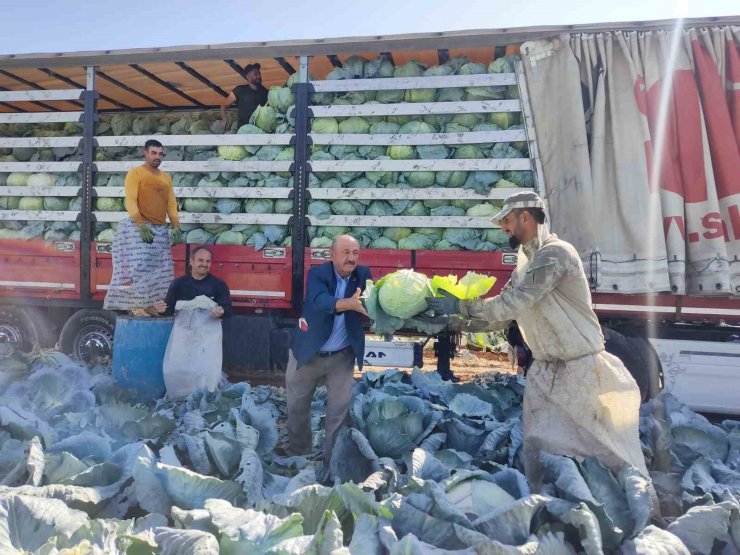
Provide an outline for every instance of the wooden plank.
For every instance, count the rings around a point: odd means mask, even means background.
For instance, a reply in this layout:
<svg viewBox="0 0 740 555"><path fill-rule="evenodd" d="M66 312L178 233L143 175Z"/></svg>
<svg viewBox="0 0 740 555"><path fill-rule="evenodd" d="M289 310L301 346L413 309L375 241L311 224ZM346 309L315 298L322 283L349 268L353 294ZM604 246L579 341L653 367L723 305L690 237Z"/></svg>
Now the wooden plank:
<svg viewBox="0 0 740 555"><path fill-rule="evenodd" d="M449 145L525 141L527 137L526 132L520 128L511 130L452 133L425 133L403 134L326 134L312 133L308 135L315 145L429 145L442 144Z"/></svg>
<svg viewBox="0 0 740 555"><path fill-rule="evenodd" d="M81 135L76 137L0 137L0 147L5 148L41 148L64 147L77 147L82 139Z"/></svg>
<svg viewBox="0 0 740 555"><path fill-rule="evenodd" d="M36 196L51 196L72 197L76 197L81 187L71 186L67 186L35 187L21 186L23 187L0 187L0 195L5 196L16 196L21 197L25 196L29 197Z"/></svg>
<svg viewBox="0 0 740 555"><path fill-rule="evenodd" d="M230 134L226 135L156 135L156 139L160 141L164 146L220 146L225 145L234 146L239 145L243 146L274 145L289 145L293 135L289 134ZM97 136L96 140L99 147L143 147L144 142L152 137L148 136Z"/></svg>
<svg viewBox="0 0 740 555"><path fill-rule="evenodd" d="M212 223L219 224L246 224L269 225L287 225L288 221L291 216L290 214L231 214L227 215L216 213L191 213L180 211L179 218L181 223L208 224ZM101 212L95 211L96 220L100 222L117 222L128 216L127 212Z"/></svg>
<svg viewBox="0 0 740 555"><path fill-rule="evenodd" d="M508 112L519 112L521 108L520 100L511 100L464 101L452 102L407 103L317 106L309 107L314 117L340 117L363 116L414 115L449 114Z"/></svg>
<svg viewBox="0 0 740 555"><path fill-rule="evenodd" d="M0 123L53 123L76 122L82 121L83 115L83 111L71 111L69 112L47 112L25 113L4 113L0 114Z"/></svg>
<svg viewBox="0 0 740 555"><path fill-rule="evenodd" d="M532 170L529 158L505 159L489 159L451 159L429 160L330 160L326 161L318 160L309 162L311 172L324 172L347 171L363 172L382 171L512 171L517 170L521 171Z"/></svg>
<svg viewBox="0 0 740 555"><path fill-rule="evenodd" d="M311 81L310 83L313 87L315 92L337 92L358 91L439 88L494 86L516 85L516 76L512 73L498 73L492 74L458 75L398 78L361 79L343 80L333 80Z"/></svg>
<svg viewBox="0 0 740 555"><path fill-rule="evenodd" d="M175 187L174 190L176 198L223 198L236 199L259 198L280 199L288 198L293 189L288 187L273 188L267 187ZM124 198L124 191L123 187L95 187L97 197L105 197Z"/></svg>
<svg viewBox="0 0 740 555"><path fill-rule="evenodd" d="M470 189L458 188L434 188L400 189L383 188L373 189L338 188L312 188L308 190L311 198L315 200L342 200L346 199L365 200L426 200L430 199L449 200L461 199L486 201L495 200L502 200L512 194L532 190L527 188L494 188L485 196ZM281 199L289 198L292 188L243 187L176 187L174 191L177 198L218 198L239 199L258 198ZM124 198L124 189L120 187L95 187L97 197ZM48 193L52 196L76 196L77 187L58 187L65 190L66 194ZM8 196L27 196L20 191L28 188L19 187L10 192L0 191Z"/></svg>
<svg viewBox="0 0 740 555"><path fill-rule="evenodd" d="M35 211L25 211L17 210L0 210L0 220L5 221L76 221L79 213L75 211L49 211L45 210Z"/></svg>
<svg viewBox="0 0 740 555"><path fill-rule="evenodd" d="M207 172L218 171L241 172L288 172L293 161L237 161L215 160L207 160L205 161L181 161L163 162L161 166L162 170L170 172ZM114 162L96 162L97 171L106 173L125 172L143 163L140 161L118 161ZM2 164L0 164L0 171L2 171Z"/></svg>
<svg viewBox="0 0 740 555"><path fill-rule="evenodd" d="M504 199L512 194L532 190L525 188L492 188L488 195L482 195L470 189L458 188L433 188L399 189L384 188L372 189L338 188L311 188L307 189L312 200L337 200L341 199L368 200L459 200L457 199L487 201Z"/></svg>
<svg viewBox="0 0 740 555"><path fill-rule="evenodd" d="M335 215L324 219L309 216L310 225L315 226L375 227L399 227L422 228L426 227L443 228L498 228L489 219L464 216L459 217L427 216L397 216Z"/></svg>
<svg viewBox="0 0 740 555"><path fill-rule="evenodd" d="M66 172L77 172L83 162L77 161L75 162L0 162L0 172L24 172L28 173L49 172L53 173Z"/></svg>
<svg viewBox="0 0 740 555"><path fill-rule="evenodd" d="M30 90L8 91L0 92L0 101L4 101L13 102L20 101L24 102L29 101L72 100L76 100L81 99L85 89L61 89L59 90Z"/></svg>

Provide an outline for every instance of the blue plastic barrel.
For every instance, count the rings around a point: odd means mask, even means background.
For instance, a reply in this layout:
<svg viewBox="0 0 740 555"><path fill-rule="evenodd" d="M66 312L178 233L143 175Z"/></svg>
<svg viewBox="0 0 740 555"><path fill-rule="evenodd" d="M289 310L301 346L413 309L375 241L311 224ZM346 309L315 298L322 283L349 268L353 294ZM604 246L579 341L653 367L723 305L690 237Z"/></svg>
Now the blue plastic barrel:
<svg viewBox="0 0 740 555"><path fill-rule="evenodd" d="M113 349L113 376L116 382L124 388L132 391L138 401L145 402L161 398L166 390L163 375L163 361L166 348L173 325L173 318L139 318L128 316L119 316L116 320Z"/></svg>

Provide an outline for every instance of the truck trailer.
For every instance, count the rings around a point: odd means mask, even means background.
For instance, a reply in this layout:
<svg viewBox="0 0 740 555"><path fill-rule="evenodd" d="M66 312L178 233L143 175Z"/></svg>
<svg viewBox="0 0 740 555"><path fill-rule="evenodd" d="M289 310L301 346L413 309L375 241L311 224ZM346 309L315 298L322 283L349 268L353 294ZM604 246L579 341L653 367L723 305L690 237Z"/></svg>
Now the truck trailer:
<svg viewBox="0 0 740 555"><path fill-rule="evenodd" d="M740 383L740 281L737 258L740 241L740 96L739 18L700 19L122 50L0 56L0 339L26 349L54 346L88 363L111 354L116 316L101 307L111 276L111 226L126 216L122 202L124 173L139 164L145 139L160 139L168 155L162 169L173 174L186 242L172 247L176 276L186 271L191 246L207 242L214 253L212 272L229 283L237 315L224 322L224 362L226 370L280 370L287 361L288 333L300 316L307 269L327 260L331 236L347 230L362 239L361 263L369 265L375 278L406 267L431 276L475 272L496 276L495 295L518 261L489 215L509 193L535 188L547 201L553 231L576 246L582 257L609 351L623 359L647 399L665 387L696 410L732 413L739 409L732 383ZM271 98L246 131L219 133L218 106L233 87L243 82L245 63L259 63ZM380 366L420 365L420 343L368 342L366 362ZM444 334L436 339L441 366L448 364L457 338Z"/></svg>

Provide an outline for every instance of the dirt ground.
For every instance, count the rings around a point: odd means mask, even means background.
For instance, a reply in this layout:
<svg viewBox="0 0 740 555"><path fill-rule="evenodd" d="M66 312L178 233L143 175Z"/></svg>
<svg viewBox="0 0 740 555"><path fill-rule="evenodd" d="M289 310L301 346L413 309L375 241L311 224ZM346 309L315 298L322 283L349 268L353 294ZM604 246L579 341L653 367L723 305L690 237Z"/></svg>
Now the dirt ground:
<svg viewBox="0 0 740 555"><path fill-rule="evenodd" d="M512 372L507 356L503 354L460 349L457 355L451 362L451 368L456 377L462 382L472 381L477 375L492 371L507 373ZM268 385L285 387L285 375L281 372L266 372L253 372L238 374L231 374L229 378L231 382L246 381L253 385ZM424 352L424 365L421 370L430 371L436 369L436 358L431 351ZM362 371L381 371L388 368L365 366ZM361 378L361 372L355 371L355 379ZM410 372L411 368L406 370Z"/></svg>

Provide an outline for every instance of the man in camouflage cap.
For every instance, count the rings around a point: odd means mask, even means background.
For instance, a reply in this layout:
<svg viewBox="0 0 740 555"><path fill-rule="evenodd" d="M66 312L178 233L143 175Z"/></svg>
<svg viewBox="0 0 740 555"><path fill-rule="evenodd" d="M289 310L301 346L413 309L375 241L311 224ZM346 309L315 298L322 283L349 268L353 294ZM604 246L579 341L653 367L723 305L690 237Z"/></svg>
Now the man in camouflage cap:
<svg viewBox="0 0 740 555"><path fill-rule="evenodd" d="M535 192L522 192L509 196L493 219L509 235L511 248L519 248L519 264L499 296L462 302L448 296L427 299L429 306L438 314L457 315L465 329L505 329L512 320L516 320L524 338L531 349L534 361L528 373L524 396L524 460L526 473L534 492L541 487L545 471L541 456L542 452L573 457L594 457L616 471L626 463L636 467L647 479L648 475L640 444L638 423L640 399L638 386L621 361L604 350L604 341L599 322L591 307L590 289L579 255L573 246L549 232L543 200Z"/></svg>

